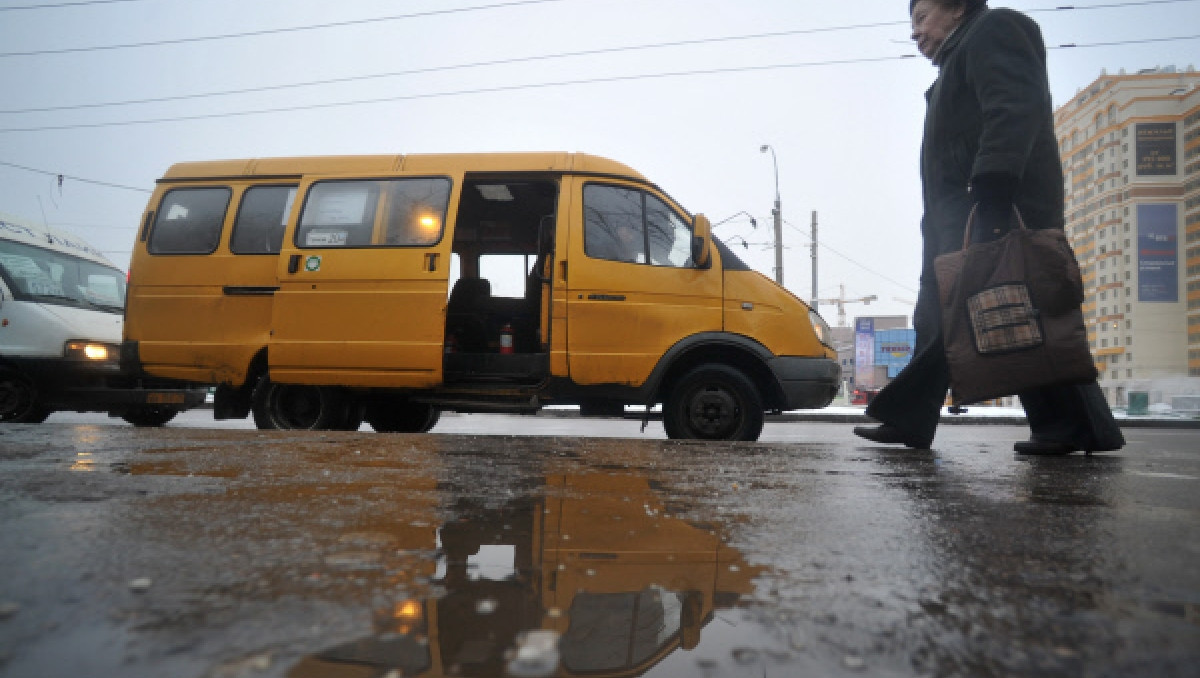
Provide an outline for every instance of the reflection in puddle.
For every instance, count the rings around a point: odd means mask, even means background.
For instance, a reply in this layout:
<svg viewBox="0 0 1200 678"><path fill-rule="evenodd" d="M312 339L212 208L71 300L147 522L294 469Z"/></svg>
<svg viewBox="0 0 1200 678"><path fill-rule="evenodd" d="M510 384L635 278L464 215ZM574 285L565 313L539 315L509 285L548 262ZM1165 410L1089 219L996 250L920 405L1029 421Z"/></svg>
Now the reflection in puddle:
<svg viewBox="0 0 1200 678"><path fill-rule="evenodd" d="M740 597L753 591L753 580L763 569L746 564L739 552L723 543L718 526L676 518L647 479L633 474L553 475L498 508L458 497L449 518L433 531L397 531L398 538L349 539L345 546L357 549L365 542L386 542L386 548L428 553L437 560L415 564L428 578L427 592L376 605L374 635L308 656L290 670L290 678L381 676L461 676L642 675L677 650L695 649L718 610L732 608ZM401 543L404 535L424 535L436 543ZM353 560L364 551L342 551L341 558Z"/></svg>
<svg viewBox="0 0 1200 678"><path fill-rule="evenodd" d="M77 471L90 472L96 470L95 462L91 452L78 452L70 467L70 471Z"/></svg>

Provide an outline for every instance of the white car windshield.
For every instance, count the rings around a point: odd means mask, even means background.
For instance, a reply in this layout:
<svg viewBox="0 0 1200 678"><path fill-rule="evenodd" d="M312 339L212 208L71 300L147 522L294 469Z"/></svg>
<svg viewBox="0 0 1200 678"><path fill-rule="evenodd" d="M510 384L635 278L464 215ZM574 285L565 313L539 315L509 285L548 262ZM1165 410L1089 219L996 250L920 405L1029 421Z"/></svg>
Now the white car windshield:
<svg viewBox="0 0 1200 678"><path fill-rule="evenodd" d="M69 255L10 241L0 240L0 273L15 299L96 309L116 313L123 312L126 291L125 276L119 269Z"/></svg>

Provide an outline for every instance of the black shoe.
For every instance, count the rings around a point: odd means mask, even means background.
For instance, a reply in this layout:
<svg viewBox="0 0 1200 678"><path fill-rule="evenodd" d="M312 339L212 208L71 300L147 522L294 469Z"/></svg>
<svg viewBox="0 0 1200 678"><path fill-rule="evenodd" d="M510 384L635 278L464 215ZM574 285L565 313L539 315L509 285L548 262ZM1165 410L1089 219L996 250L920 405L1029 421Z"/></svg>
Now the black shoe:
<svg viewBox="0 0 1200 678"><path fill-rule="evenodd" d="M1068 443L1031 439L1027 441L1018 442L1014 444L1014 449L1016 453L1021 454L1043 456L1066 455L1079 450L1078 448L1073 445Z"/></svg>
<svg viewBox="0 0 1200 678"><path fill-rule="evenodd" d="M929 449L929 444L921 444L913 439L897 428L886 424L872 427L860 426L853 427L853 432L858 436L876 443L885 444L902 444L914 449Z"/></svg>

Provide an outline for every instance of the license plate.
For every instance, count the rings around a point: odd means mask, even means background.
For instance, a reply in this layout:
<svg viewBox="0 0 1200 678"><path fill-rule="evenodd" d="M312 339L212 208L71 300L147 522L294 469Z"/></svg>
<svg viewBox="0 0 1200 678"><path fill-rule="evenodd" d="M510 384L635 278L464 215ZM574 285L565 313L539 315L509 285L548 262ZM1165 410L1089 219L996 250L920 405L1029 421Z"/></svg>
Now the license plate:
<svg viewBox="0 0 1200 678"><path fill-rule="evenodd" d="M146 397L146 404L184 404L185 400L184 394L180 393L149 393Z"/></svg>

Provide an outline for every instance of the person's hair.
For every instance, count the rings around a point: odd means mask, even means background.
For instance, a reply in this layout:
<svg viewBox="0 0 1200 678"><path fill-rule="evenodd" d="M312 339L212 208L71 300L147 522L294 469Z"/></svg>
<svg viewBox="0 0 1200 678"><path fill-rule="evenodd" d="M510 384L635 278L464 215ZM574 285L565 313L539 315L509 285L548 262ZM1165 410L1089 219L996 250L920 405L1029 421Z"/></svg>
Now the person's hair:
<svg viewBox="0 0 1200 678"><path fill-rule="evenodd" d="M946 8L955 8L961 6L965 9L964 15L970 14L977 10L986 6L987 0L929 0L934 3ZM915 5L918 0L910 0L909 7L910 16Z"/></svg>

